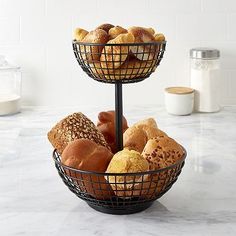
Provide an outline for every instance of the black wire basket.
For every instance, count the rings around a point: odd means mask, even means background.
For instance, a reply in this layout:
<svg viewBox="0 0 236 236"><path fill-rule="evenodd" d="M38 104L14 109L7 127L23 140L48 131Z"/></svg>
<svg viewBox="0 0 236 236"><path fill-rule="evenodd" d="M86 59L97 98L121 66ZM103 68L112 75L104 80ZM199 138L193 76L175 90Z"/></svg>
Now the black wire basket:
<svg viewBox="0 0 236 236"><path fill-rule="evenodd" d="M85 43L74 41L72 43L75 56L79 64L89 77L101 82L111 83L115 83L119 81L123 83L129 83L138 82L143 80L149 77L156 69L160 62L163 57L166 45L166 41L160 42L139 43L119 44L105 44Z"/></svg>
<svg viewBox="0 0 236 236"><path fill-rule="evenodd" d="M100 173L78 170L62 164L60 156L55 149L53 153L53 158L59 174L66 186L78 197L86 201L89 206L98 211L111 214L129 214L141 211L149 207L155 200L159 198L169 190L176 181L184 165L186 156L186 152L183 148L184 154L180 160L174 164L165 168L153 171L133 173L123 173L119 174L105 173Z"/></svg>

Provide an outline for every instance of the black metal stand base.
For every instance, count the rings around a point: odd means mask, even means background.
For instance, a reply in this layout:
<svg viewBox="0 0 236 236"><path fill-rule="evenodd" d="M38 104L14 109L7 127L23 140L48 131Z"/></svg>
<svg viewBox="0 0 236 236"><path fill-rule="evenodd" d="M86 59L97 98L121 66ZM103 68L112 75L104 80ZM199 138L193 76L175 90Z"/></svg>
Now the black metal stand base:
<svg viewBox="0 0 236 236"><path fill-rule="evenodd" d="M92 203L89 203L87 202L88 205L95 210L103 213L117 215L124 215L137 213L142 211L150 207L153 203L154 202L146 202L142 204L133 206L124 206L124 208L120 208L116 209L103 206L99 206Z"/></svg>

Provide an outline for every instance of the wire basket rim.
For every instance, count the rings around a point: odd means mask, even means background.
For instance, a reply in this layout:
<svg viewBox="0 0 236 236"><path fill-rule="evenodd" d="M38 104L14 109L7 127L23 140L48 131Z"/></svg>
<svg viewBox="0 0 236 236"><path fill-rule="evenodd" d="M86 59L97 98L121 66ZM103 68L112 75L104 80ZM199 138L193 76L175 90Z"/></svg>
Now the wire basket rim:
<svg viewBox="0 0 236 236"><path fill-rule="evenodd" d="M158 45L166 45L167 41L160 41L162 42L156 41L149 42L135 43L118 43L114 44L104 43L93 43L81 42L76 40L72 40L73 45L74 44L88 46L141 46Z"/></svg>
<svg viewBox="0 0 236 236"><path fill-rule="evenodd" d="M56 164L57 164L63 167L72 171L84 174L98 175L101 176L134 176L147 175L160 173L167 170L172 169L185 161L187 154L187 153L184 147L182 145L181 147L183 150L183 157L179 160L173 164L164 168L159 169L157 170L153 170L141 172L125 173L114 173L98 172L81 170L65 165L61 162L61 158L60 161L58 161L55 156L58 155L56 156L60 157L60 154L56 151L58 150L54 149L53 154L53 158Z"/></svg>

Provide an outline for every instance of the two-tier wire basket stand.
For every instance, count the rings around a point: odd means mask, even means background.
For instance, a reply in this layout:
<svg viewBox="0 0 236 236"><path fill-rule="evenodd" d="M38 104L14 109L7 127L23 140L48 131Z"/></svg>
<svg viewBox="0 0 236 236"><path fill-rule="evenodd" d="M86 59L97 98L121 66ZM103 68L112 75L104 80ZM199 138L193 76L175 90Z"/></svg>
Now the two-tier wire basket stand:
<svg viewBox="0 0 236 236"><path fill-rule="evenodd" d="M61 164L60 156L55 150L53 154L54 161L59 174L68 188L80 198L86 201L88 205L98 211L113 214L128 214L138 212L147 208L157 199L170 189L173 184L177 179L183 166L186 155L186 150L182 159L170 166L159 170L146 172L113 174L99 173L77 170ZM163 57L166 45L166 41L160 42L121 44L103 44L85 43L74 41L72 43L75 56L81 68L86 72L88 76L97 81L115 85L115 116L116 146L118 151L123 150L123 137L122 124L123 110L122 87L123 84L139 82L149 77L155 70L160 63ZM123 183L117 181L121 176L123 179ZM122 184L124 189L119 189ZM103 58L103 60L98 60L98 58Z"/></svg>

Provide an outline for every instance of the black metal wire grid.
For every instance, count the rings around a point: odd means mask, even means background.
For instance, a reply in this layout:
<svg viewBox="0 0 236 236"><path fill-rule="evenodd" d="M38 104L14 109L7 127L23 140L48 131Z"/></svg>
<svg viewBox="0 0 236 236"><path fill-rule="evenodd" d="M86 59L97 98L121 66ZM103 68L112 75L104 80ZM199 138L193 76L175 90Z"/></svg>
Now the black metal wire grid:
<svg viewBox="0 0 236 236"><path fill-rule="evenodd" d="M155 70L160 63L163 57L166 45L166 41L160 42L141 43L119 44L103 44L85 43L74 41L72 43L75 56L78 62L81 67L88 75L90 77L98 81L108 83L117 83L117 81L124 83L129 83L138 82L143 80L149 77Z"/></svg>
<svg viewBox="0 0 236 236"><path fill-rule="evenodd" d="M184 152L184 156L176 163L168 167L158 170L145 172L117 174L107 173L99 173L79 170L66 166L61 163L60 155L54 149L53 156L57 170L60 176L65 184L75 195L84 200L93 208L99 211L112 214L128 214L141 211L148 207L157 199L167 192L177 180L177 179L180 174L185 162L186 155L186 151Z"/></svg>

